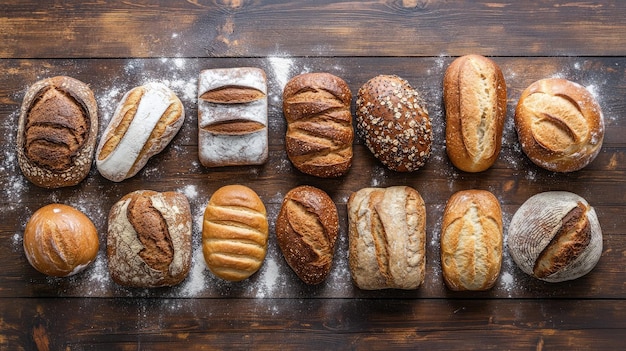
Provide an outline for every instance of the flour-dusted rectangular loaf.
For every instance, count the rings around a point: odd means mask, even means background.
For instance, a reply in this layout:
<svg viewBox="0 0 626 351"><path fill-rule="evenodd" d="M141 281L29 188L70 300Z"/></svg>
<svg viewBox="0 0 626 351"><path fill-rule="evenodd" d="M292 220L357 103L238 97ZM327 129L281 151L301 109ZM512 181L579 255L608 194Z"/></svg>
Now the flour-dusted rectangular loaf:
<svg viewBox="0 0 626 351"><path fill-rule="evenodd" d="M267 85L265 72L261 69L252 67L237 67L204 70L200 73L198 85L198 142L200 163L207 167L214 167L244 165L259 165L267 162L268 154Z"/></svg>
<svg viewBox="0 0 626 351"><path fill-rule="evenodd" d="M131 177L138 173L146 164L151 157L161 152L169 143L179 131L184 121L184 108L180 100L168 87L161 83L153 82L132 89L124 95L118 106L101 139L96 154L96 165L101 175L110 180L118 182Z"/></svg>

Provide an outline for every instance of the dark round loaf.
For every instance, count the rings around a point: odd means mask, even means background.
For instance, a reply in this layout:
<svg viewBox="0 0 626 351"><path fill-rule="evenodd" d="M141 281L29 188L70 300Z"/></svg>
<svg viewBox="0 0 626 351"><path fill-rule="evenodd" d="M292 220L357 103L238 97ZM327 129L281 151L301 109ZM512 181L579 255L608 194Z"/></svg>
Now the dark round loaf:
<svg viewBox="0 0 626 351"><path fill-rule="evenodd" d="M422 102L417 91L411 87L407 81L395 75L379 75L369 80L358 90L356 105L357 131L375 157L391 170L402 172L415 171L424 165L431 153L432 135L431 125L427 111Z"/></svg>

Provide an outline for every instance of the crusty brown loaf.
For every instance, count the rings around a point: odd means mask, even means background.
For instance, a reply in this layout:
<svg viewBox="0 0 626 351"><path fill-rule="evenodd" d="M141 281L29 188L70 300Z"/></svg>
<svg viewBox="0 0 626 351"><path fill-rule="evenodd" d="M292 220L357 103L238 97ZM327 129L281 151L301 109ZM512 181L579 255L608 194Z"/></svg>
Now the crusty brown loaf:
<svg viewBox="0 0 626 351"><path fill-rule="evenodd" d="M458 58L451 63L444 76L443 87L443 94L446 117L446 151L452 163L459 169L469 172L478 172L486 170L494 164L500 152L507 104L507 94L505 81L502 72L496 63L489 59L479 55L467 55Z"/></svg>
<svg viewBox="0 0 626 351"><path fill-rule="evenodd" d="M242 185L227 185L217 190L211 197L204 213L203 219L202 238L203 252L206 263L211 272L221 279L232 281L239 281L247 278L258 271L264 261L267 249L268 231L267 215L265 207L258 195L251 189Z"/></svg>
<svg viewBox="0 0 626 351"><path fill-rule="evenodd" d="M502 213L498 200L492 193L482 190L464 190L453 194L448 201L443 216L440 240L442 270L445 283L453 291L474 290L489 290L497 280L500 271L502 259L503 234Z"/></svg>
<svg viewBox="0 0 626 351"><path fill-rule="evenodd" d="M348 202L349 248L349 267L355 285L361 289L370 290L390 288L403 289L416 289L424 281L425 265L426 217L424 201L416 190L405 186L395 186L387 188L364 188L352 194Z"/></svg>
<svg viewBox="0 0 626 351"><path fill-rule="evenodd" d="M289 158L297 169L305 173L324 178L341 176L347 172L351 166L353 153L352 146L354 135L352 124L352 116L350 110L352 95L348 85L340 78L328 73L305 73L292 78L285 86L283 93L283 112L287 121L286 144L286 150Z"/></svg>
<svg viewBox="0 0 626 351"><path fill-rule="evenodd" d="M564 79L556 78L547 78L535 82L525 89L520 98L515 113L515 125L522 149L529 159L539 166L548 170L558 172L570 172L582 169L595 159L601 148L604 136L604 121L601 109L594 97L581 85Z"/></svg>
<svg viewBox="0 0 626 351"><path fill-rule="evenodd" d="M432 144L432 133L430 120L427 111L416 90L411 87L407 81L397 76L387 75L379 75L369 80L359 89L356 102L357 130L367 146L374 155L378 159L391 170L402 172L414 171L422 167L430 156Z"/></svg>
<svg viewBox="0 0 626 351"><path fill-rule="evenodd" d="M76 185L88 175L92 163L98 129L97 105L92 91L85 83L70 77L59 76L38 81L29 88L23 100L18 124L17 147L18 162L24 176L37 186L48 188L56 188Z"/></svg>
<svg viewBox="0 0 626 351"><path fill-rule="evenodd" d="M88 217L78 210L70 206L61 204L50 204L41 208L34 213L26 224L23 240L23 245L26 257L31 265L40 272L52 276L63 277L75 274L85 269L89 264L95 260L99 249L99 239L96 227Z"/></svg>
<svg viewBox="0 0 626 351"><path fill-rule="evenodd" d="M338 215L336 207L331 198L323 190L307 185L294 188L285 195L276 223L276 235L279 246L288 264L303 282L311 285L318 284L324 281L330 272L333 260L336 240L338 233Z"/></svg>
<svg viewBox="0 0 626 351"><path fill-rule="evenodd" d="M552 191L537 194L528 199L515 213L509 225L507 244L509 252L519 268L526 273L539 279L550 282L559 282L579 278L592 270L599 260L602 253L602 231L595 210L581 197L573 193L560 191Z"/></svg>
<svg viewBox="0 0 626 351"><path fill-rule="evenodd" d="M154 82L133 88L124 95L102 136L96 152L96 164L101 175L110 180L118 182L136 175L146 164L150 158L163 150L180 130L185 119L184 108L176 94L163 84ZM144 127L137 128L132 126L133 122ZM151 114L155 116L156 120L149 122ZM153 129L148 127L154 123ZM143 143L135 146L136 143Z"/></svg>
<svg viewBox="0 0 626 351"><path fill-rule="evenodd" d="M191 263L191 213L187 198L182 194L174 192L158 192L146 190L137 190L126 195L111 207L108 220L107 251L110 273L115 282L123 286L147 288L151 287L172 286L184 280L188 273Z"/></svg>

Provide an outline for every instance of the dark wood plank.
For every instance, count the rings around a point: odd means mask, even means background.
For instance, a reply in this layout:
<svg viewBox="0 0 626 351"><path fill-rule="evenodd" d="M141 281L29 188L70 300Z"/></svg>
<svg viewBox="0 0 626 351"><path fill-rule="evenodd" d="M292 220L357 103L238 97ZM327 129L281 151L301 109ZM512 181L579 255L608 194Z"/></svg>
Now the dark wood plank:
<svg viewBox="0 0 626 351"><path fill-rule="evenodd" d="M162 1L157 3L144 1L68 2L30 0L0 4L0 58L145 57L206 57L279 56L418 56L461 55L470 52L499 56L569 56L624 55L626 24L626 4L619 0L595 2L543 1L458 1L398 0L354 2L319 1L304 5L297 1L275 1L257 2L238 0L206 1Z"/></svg>

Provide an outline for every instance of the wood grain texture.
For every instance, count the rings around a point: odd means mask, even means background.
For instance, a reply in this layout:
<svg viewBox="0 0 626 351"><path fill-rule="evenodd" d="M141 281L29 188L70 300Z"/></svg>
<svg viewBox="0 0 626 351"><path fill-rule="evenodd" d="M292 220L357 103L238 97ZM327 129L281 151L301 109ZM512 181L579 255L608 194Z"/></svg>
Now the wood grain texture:
<svg viewBox="0 0 626 351"><path fill-rule="evenodd" d="M560 349L577 350L622 348L626 322L626 229L626 102L626 50L626 3L618 0L595 2L452 1L448 2L413 0L346 2L249 1L244 0L41 2L29 0L0 4L0 183L3 198L0 208L0 350L136 350L275 348L278 343L289 349L494 349ZM16 126L20 105L28 87L41 78L65 74L88 83L96 95L102 132L124 92L150 81L163 81L181 98L188 119L168 147L134 177L117 184L104 179L93 166L86 180L68 189L48 190L31 185L19 171L15 152ZM455 191L482 188L495 194L502 206L505 233L514 212L531 196L541 191L564 190L582 195L596 210L604 234L602 258L592 272L579 279L554 285L531 278L515 266L505 246L501 273L493 289L486 292L450 292L443 283L439 258L439 238L444 204ZM414 173L392 173L376 160L359 138L355 138L353 164L346 176L327 180L300 173L290 163L285 150L286 123L282 111L282 88L290 78L304 72L328 72L344 79L353 92L377 74L396 74L408 80L422 95L433 123L433 153L425 167ZM426 279L416 291L360 291L352 283L347 266L347 199L362 187L408 185L419 191L427 206ZM158 289L130 289L114 284L107 269L105 237L109 208L123 196L138 189L182 192L189 197L193 219L193 260L190 275L180 286ZM522 153L513 124L513 113L522 91L535 80L548 77L566 78L586 86L598 100L604 112L606 131L602 152L586 169L568 174L558 174L538 168ZM197 80L202 69L240 66L262 67L268 76L269 157L265 165L205 169L198 161ZM457 56L470 53L489 55L502 69L508 88L507 113L501 154L492 168L476 175L454 169L446 155L442 84L444 70ZM267 207L270 230L267 257L258 273L242 283L228 283L215 278L206 268L201 255L201 216L213 191L236 181L255 189ZM305 183L326 191L338 206L340 228L333 267L326 283L307 287L288 266L277 245L274 226L285 193ZM35 210L51 202L69 203L88 214L100 232L100 251L95 263L82 273L67 279L44 277L29 265L23 253L22 234L26 222Z"/></svg>

